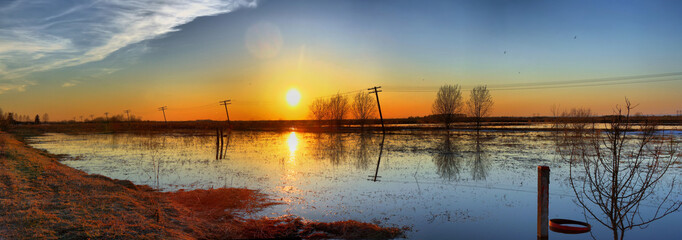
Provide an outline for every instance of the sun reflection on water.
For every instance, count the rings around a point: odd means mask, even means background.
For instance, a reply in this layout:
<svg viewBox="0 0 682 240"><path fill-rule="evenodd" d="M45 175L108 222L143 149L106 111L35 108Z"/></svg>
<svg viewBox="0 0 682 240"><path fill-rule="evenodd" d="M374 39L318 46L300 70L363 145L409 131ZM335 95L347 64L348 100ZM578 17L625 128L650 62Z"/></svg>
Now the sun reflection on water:
<svg viewBox="0 0 682 240"><path fill-rule="evenodd" d="M287 166L284 173L281 178L284 185L278 187L278 191L283 194L282 201L286 203L292 203L293 201L290 195L294 195L298 192L298 188L292 184L297 181L297 171L295 170L296 162L296 152L298 148L299 142L298 136L292 131L287 139L287 143L289 150L289 158L285 165ZM290 211L290 209L286 211Z"/></svg>
<svg viewBox="0 0 682 240"><path fill-rule="evenodd" d="M289 146L290 157L290 161L294 161L295 159L295 153L297 149L299 143L298 138L296 134L296 132L291 132L287 140L288 148Z"/></svg>

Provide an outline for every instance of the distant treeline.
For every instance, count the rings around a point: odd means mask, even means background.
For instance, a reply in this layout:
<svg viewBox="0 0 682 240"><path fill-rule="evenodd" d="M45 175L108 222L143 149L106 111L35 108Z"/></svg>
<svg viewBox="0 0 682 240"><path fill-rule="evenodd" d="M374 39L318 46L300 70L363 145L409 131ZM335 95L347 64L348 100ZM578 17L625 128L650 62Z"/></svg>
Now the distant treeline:
<svg viewBox="0 0 682 240"><path fill-rule="evenodd" d="M9 112L5 113L1 108L0 110L0 130L7 130L10 126L18 124L38 124L49 121L49 117L47 113L43 114L41 119L40 115L36 115L33 118L28 115L18 114L13 112Z"/></svg>
<svg viewBox="0 0 682 240"><path fill-rule="evenodd" d="M334 123L323 123L321 126L317 120L275 120L253 121L231 121L228 125L227 121L213 121L209 120L193 121L174 121L165 123L158 121L115 121L103 122L99 121L81 122L55 122L48 124L14 125L15 131L27 131L33 133L53 132L76 133L91 132L89 133L116 132L149 133L170 132L193 133L201 134L205 133L210 134L219 128L237 130L277 131L300 131L313 132L338 131L342 132L371 131L378 131L382 128L378 119L371 119L364 122L365 126L361 129L359 120L343 120L340 127ZM615 116L597 116L585 118L559 117L487 117L482 119L482 129L493 128L497 130L505 130L504 126L510 126L509 130L545 130L549 131L556 130L549 127L542 127L532 128L533 124L565 122L609 123ZM426 130L443 129L439 116L429 115L430 116L384 119L388 131L406 130ZM682 116L637 116L632 118L632 123L643 123L647 121L653 121L661 125L682 125ZM475 129L475 122L469 117L460 116L454 119L453 129ZM531 127L520 129L512 126L529 125Z"/></svg>

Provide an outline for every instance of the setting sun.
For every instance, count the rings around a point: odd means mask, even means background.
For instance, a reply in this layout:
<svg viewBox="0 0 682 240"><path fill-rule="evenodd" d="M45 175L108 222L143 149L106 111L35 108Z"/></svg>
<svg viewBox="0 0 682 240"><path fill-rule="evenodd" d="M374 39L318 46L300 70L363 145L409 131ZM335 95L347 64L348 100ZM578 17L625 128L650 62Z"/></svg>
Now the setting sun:
<svg viewBox="0 0 682 240"><path fill-rule="evenodd" d="M287 92L286 97L287 103L291 106L296 106L300 102L301 96L300 92L296 89L291 89Z"/></svg>

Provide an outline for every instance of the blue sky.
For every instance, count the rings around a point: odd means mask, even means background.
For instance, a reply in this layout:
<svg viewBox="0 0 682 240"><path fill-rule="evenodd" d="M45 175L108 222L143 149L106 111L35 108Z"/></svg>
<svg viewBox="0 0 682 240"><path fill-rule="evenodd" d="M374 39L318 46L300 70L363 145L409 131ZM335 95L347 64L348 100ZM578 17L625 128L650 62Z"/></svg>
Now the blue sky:
<svg viewBox="0 0 682 240"><path fill-rule="evenodd" d="M220 118L210 104L226 98L233 98L236 119L300 119L306 117L306 104L316 97L381 85L385 87L386 109L388 117L428 115L435 91L441 84L461 84L465 89L480 84L494 86L676 72L680 72L682 64L682 3L675 1L295 1L222 1L218 0L164 1L16 1L0 1L0 105L4 110L30 114L47 112L59 119L130 109L147 119L158 119L157 104L177 108L175 119ZM679 90L682 86L673 76L671 81L587 87L492 92L497 104L493 115L547 115L551 104L590 107L605 115L626 96L640 103L642 112L653 114L673 113L682 108ZM281 105L280 93L291 87L301 88L303 106L293 109ZM410 93L414 88L425 92Z"/></svg>

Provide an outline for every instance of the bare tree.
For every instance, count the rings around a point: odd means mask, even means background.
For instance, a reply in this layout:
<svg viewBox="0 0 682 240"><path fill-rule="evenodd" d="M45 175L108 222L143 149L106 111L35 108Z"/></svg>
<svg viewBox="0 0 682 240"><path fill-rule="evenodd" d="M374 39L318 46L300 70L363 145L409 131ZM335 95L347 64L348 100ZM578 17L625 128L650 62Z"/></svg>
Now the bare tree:
<svg viewBox="0 0 682 240"><path fill-rule="evenodd" d="M43 124L44 123L50 122L49 121L49 115L46 113L44 113L42 117Z"/></svg>
<svg viewBox="0 0 682 240"><path fill-rule="evenodd" d="M476 127L477 131L480 129L482 118L488 116L491 110L492 110L493 102L492 98L486 85L480 85L475 87L471 90L470 97L467 103L468 109L470 116L474 117L476 123Z"/></svg>
<svg viewBox="0 0 682 240"><path fill-rule="evenodd" d="M348 98L339 93L338 93L329 99L328 108L328 116L334 123L337 127L341 125L344 119L348 112L349 109Z"/></svg>
<svg viewBox="0 0 682 240"><path fill-rule="evenodd" d="M661 189L659 184L670 166L676 159L676 151L677 147L673 139L656 133L656 125L646 121L637 127L631 120L630 111L634 108L626 98L625 108L616 107L615 114L605 130L599 130L594 127L584 137L584 141L573 141L568 146L573 149L569 151L560 151L564 157L568 156L570 163L570 183L576 195L577 202L583 207L585 214L612 230L614 240L623 239L625 231L636 227L645 227L650 223L680 209L682 202L679 197L680 192L675 190L675 177L664 185L669 184L669 190ZM653 204L655 208L652 212L643 212L640 207ZM640 131L635 134L629 133L633 131Z"/></svg>
<svg viewBox="0 0 682 240"><path fill-rule="evenodd" d="M449 129L450 125L454 120L457 114L461 113L463 102L462 104L461 87L456 84L454 85L445 85L441 86L438 92L435 100L432 106L432 113L438 117L440 121L444 123L446 129Z"/></svg>
<svg viewBox="0 0 682 240"><path fill-rule="evenodd" d="M359 121L361 128L363 128L367 120L376 117L376 110L375 105L376 107L375 100L367 93L362 91L357 93L354 97L354 101L352 107L352 112L355 118Z"/></svg>
<svg viewBox="0 0 682 240"><path fill-rule="evenodd" d="M311 118L315 120L321 125L321 121L327 118L328 110L328 102L323 99L315 99L311 104L309 107Z"/></svg>

